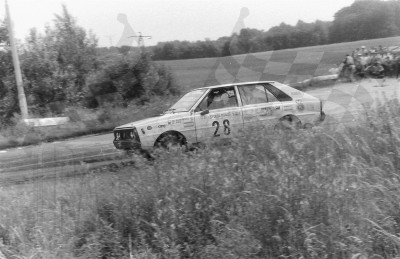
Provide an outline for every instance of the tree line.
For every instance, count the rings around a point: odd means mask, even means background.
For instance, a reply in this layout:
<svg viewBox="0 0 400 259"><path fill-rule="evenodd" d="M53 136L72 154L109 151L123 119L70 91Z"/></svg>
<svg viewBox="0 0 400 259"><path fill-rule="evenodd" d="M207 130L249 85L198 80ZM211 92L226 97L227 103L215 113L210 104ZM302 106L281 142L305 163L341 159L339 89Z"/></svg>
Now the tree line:
<svg viewBox="0 0 400 259"><path fill-rule="evenodd" d="M334 43L396 36L400 35L400 0L385 1L373 0L356 1L350 6L340 9L334 16L334 21L317 21L309 23L299 20L296 25L290 25L283 23L273 27L266 31L248 28L242 29L239 33L235 33L230 36L222 37L213 41L209 40L192 42L184 41L179 41L161 42L154 46L148 48L154 60L166 60L200 58L209 57L219 57L240 54L302 47Z"/></svg>
<svg viewBox="0 0 400 259"><path fill-rule="evenodd" d="M109 103L125 105L132 101L143 104L151 99L155 95L174 95L179 92L171 73L165 68L153 62L146 51L125 49L111 55L105 55L98 50L97 37L78 25L76 20L68 11L64 5L61 14L56 16L52 24L45 27L44 33L38 33L36 29L31 29L30 33L26 40L18 46L26 98L31 116L51 116L63 114L69 107L95 108ZM19 108L12 59L8 39L8 33L5 21L0 24L0 41L4 46L0 52L0 128L9 125L15 115L19 113Z"/></svg>

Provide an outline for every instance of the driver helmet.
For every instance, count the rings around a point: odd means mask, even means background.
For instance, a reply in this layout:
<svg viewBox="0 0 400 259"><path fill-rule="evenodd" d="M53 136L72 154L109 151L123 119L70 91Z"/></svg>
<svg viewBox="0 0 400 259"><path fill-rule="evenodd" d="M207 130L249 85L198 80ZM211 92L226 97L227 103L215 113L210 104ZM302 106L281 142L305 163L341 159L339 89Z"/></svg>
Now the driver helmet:
<svg viewBox="0 0 400 259"><path fill-rule="evenodd" d="M225 104L227 104L229 100L229 96L226 92L224 93L220 96L221 101Z"/></svg>

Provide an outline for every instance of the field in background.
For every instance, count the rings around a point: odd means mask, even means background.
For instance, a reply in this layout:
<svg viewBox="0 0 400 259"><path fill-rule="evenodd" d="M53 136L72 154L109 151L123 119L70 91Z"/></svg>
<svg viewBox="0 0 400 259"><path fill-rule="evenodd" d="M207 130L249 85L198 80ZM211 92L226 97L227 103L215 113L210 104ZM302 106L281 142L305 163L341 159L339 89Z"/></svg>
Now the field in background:
<svg viewBox="0 0 400 259"><path fill-rule="evenodd" d="M273 51L254 53L221 58L210 58L183 60L159 61L158 62L167 66L174 72L179 83L187 91L195 88L209 85L207 82L208 77L215 72L217 78L220 83L231 83L234 79L225 69L222 64L228 64L233 59L241 64L236 79L240 81L274 80L283 82L294 83L294 81L304 80L313 76L326 75L330 74L329 69L334 68L343 60L345 55L362 46L369 48L381 45L385 47L400 45L400 37L385 38L333 44L292 49ZM267 68L263 61L268 61ZM232 63L230 68L235 69ZM217 67L216 71L213 67Z"/></svg>

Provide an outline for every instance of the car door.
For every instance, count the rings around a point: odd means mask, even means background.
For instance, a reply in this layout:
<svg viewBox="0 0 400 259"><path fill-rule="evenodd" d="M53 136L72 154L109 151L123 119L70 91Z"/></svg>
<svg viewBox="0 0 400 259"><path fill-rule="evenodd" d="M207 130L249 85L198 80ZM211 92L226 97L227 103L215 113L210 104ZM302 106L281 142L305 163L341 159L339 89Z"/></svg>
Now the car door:
<svg viewBox="0 0 400 259"><path fill-rule="evenodd" d="M278 123L278 119L282 117L283 111L282 103L266 88L264 84L251 84L249 85L244 85L238 86L238 91L240 95L242 106L242 110L244 127L255 126L259 125L268 128L272 128Z"/></svg>
<svg viewBox="0 0 400 259"><path fill-rule="evenodd" d="M242 112L238 104L237 91L233 85L228 87L211 88L207 94L195 109L195 114L194 116L195 120L197 141L202 142L224 140L237 136L243 127L243 121Z"/></svg>

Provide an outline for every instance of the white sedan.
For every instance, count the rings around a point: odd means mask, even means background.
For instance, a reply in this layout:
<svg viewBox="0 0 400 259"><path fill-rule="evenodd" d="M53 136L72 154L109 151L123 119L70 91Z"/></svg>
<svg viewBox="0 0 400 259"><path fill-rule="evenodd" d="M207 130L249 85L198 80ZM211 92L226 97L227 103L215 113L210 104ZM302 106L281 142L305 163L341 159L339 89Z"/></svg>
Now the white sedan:
<svg viewBox="0 0 400 259"><path fill-rule="evenodd" d="M217 140L232 138L245 131L248 126L259 125L274 129L281 128L308 128L321 122L326 118L322 108L322 102L317 98L286 85L272 81L261 81L257 82L238 83L221 85L199 88L191 91L186 94L162 115L122 125L114 129L114 144L116 148L127 150L147 150L156 147L168 147L172 145L190 146Z"/></svg>

